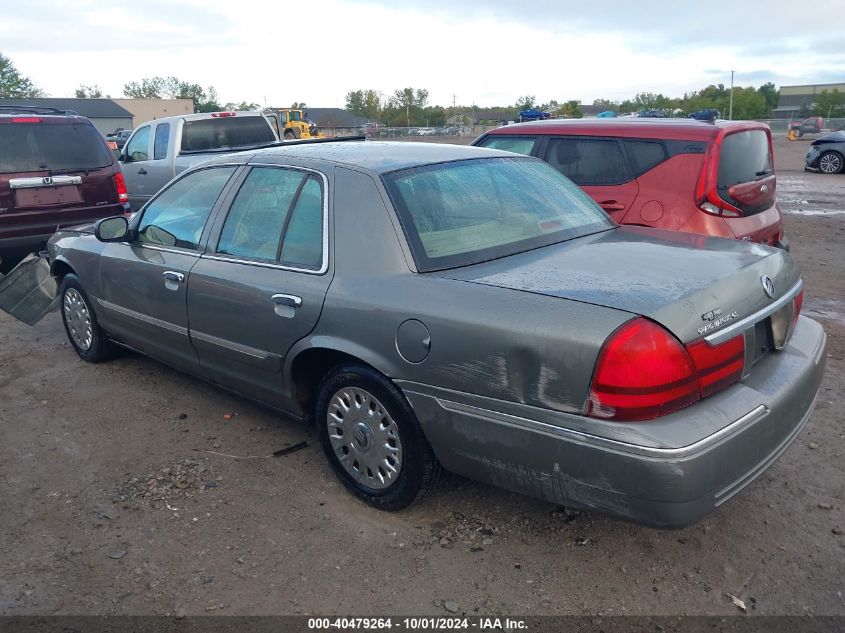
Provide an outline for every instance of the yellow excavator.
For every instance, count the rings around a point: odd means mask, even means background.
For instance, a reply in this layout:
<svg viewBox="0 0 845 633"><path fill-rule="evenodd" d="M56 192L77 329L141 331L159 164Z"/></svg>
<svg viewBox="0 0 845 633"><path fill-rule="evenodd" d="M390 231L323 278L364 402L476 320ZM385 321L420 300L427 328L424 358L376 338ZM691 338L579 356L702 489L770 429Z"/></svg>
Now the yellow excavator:
<svg viewBox="0 0 845 633"><path fill-rule="evenodd" d="M323 138L324 134L318 131L316 124L314 122L307 120L307 113L300 109L290 108L269 108L264 111L264 115L273 122L277 133L280 139L287 140L315 138Z"/></svg>

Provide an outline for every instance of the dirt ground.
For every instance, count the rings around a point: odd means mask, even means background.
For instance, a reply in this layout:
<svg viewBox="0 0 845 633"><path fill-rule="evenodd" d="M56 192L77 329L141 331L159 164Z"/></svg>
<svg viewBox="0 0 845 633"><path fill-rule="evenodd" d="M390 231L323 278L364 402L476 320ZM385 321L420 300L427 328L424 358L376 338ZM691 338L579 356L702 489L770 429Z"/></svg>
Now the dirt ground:
<svg viewBox="0 0 845 633"><path fill-rule="evenodd" d="M0 614L450 614L727 614L738 613L727 594L738 596L754 614L845 615L845 379L845 177L802 173L806 142L777 141L778 186L793 254L802 267L807 287L805 313L821 321L829 335L828 368L818 405L805 431L780 460L748 488L701 523L681 531L656 531L596 515L569 514L549 504L454 477L423 502L397 514L378 513L355 500L335 481L310 430L145 358L129 353L107 364L89 365L78 359L66 340L57 312L32 329L0 313ZM305 440L307 447L277 458L269 453Z"/></svg>

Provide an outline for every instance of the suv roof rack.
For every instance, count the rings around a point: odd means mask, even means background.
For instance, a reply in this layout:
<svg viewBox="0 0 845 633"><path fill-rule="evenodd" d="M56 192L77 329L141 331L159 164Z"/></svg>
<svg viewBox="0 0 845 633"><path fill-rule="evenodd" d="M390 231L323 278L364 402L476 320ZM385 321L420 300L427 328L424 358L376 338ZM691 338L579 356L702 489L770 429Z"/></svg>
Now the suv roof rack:
<svg viewBox="0 0 845 633"><path fill-rule="evenodd" d="M74 110L63 110L46 106L22 105L0 105L0 114L5 113L20 112L38 114L52 114L78 116L78 112Z"/></svg>

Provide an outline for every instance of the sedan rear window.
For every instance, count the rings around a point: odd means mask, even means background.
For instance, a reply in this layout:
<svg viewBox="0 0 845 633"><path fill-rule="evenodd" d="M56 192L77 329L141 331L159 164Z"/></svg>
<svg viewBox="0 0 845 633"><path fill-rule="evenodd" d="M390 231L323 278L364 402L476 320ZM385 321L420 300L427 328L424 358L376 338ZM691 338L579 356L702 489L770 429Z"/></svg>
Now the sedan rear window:
<svg viewBox="0 0 845 633"><path fill-rule="evenodd" d="M468 160L432 165L389 173L383 177L413 251L418 268L423 271L463 266L520 252L611 228L616 226L593 201L569 180L542 161L525 158L492 158Z"/></svg>
<svg viewBox="0 0 845 633"><path fill-rule="evenodd" d="M11 123L0 125L0 173L44 171L78 171L100 169L113 164L113 158L99 133L92 125L84 123L71 124L41 123Z"/></svg>
<svg viewBox="0 0 845 633"><path fill-rule="evenodd" d="M262 116L231 116L185 121L182 133L182 141L181 148L183 152L202 151L225 148L233 148L270 143L276 140L273 130L267 120Z"/></svg>

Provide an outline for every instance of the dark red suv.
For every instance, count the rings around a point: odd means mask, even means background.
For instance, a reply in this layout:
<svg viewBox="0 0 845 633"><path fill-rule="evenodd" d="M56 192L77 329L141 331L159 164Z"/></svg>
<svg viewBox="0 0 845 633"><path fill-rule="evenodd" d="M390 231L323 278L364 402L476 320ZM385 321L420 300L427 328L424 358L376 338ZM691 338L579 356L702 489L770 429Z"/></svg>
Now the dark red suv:
<svg viewBox="0 0 845 633"><path fill-rule="evenodd" d="M15 252L38 250L58 227L79 224L123 213L129 209L125 185L119 164L102 136L88 119L75 113L48 108L23 106L0 106L0 257Z"/></svg>
<svg viewBox="0 0 845 633"><path fill-rule="evenodd" d="M789 249L783 230L783 216L775 200L776 180L773 163L771 132L766 124L746 121L705 122L687 119L597 119L551 120L510 125L489 131L474 141L474 145L506 150L542 158L581 187L617 222L731 238L745 239Z"/></svg>

